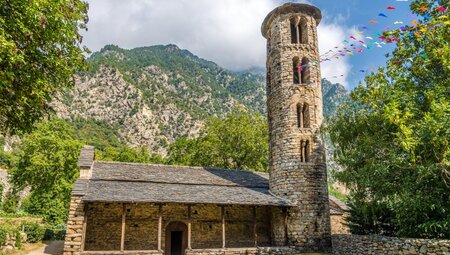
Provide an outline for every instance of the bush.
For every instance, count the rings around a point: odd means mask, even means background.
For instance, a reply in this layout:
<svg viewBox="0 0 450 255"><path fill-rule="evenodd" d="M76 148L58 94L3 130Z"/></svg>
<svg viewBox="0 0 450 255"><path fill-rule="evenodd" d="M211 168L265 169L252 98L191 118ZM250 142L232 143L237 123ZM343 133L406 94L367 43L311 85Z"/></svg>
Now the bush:
<svg viewBox="0 0 450 255"><path fill-rule="evenodd" d="M27 241L30 243L35 243L43 240L46 229L38 223L32 222L24 222L22 223L22 227L23 231L27 234Z"/></svg>
<svg viewBox="0 0 450 255"><path fill-rule="evenodd" d="M8 229L6 227L2 226L0 226L0 246L2 246L6 244L6 241L8 233Z"/></svg>
<svg viewBox="0 0 450 255"><path fill-rule="evenodd" d="M0 246L2 246L6 244L8 236L13 236L13 234L16 238L16 247L20 248L21 246L22 248L21 238L19 241L17 238L18 235L20 239L20 232L16 227L11 224L7 222L6 223L2 223L2 225L0 225Z"/></svg>
<svg viewBox="0 0 450 255"><path fill-rule="evenodd" d="M21 249L23 248L23 243L22 236L19 230L16 230L15 237L16 237L15 246L16 248Z"/></svg>

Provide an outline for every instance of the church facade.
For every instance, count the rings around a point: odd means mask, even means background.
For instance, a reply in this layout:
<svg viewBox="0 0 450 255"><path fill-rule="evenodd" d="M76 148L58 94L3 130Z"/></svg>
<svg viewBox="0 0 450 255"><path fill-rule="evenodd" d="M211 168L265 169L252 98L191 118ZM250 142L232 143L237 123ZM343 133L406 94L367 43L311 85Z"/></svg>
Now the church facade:
<svg viewBox="0 0 450 255"><path fill-rule="evenodd" d="M269 13L262 25L262 34L267 40L267 103L269 127L270 175L235 170L95 161L94 148L87 146L82 149L79 161L80 176L73 188L64 249L65 255L84 254L162 254L171 255L194 254L288 254L314 251L331 252L330 208L328 196L325 151L320 138L319 130L322 120L322 107L318 45L316 28L321 18L320 10L310 5L287 3Z"/></svg>

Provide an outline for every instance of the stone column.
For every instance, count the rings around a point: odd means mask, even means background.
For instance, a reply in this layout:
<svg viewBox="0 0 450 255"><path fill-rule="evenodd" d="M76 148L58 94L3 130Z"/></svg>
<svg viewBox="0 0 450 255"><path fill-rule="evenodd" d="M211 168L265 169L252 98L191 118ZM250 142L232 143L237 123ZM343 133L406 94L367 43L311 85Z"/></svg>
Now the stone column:
<svg viewBox="0 0 450 255"><path fill-rule="evenodd" d="M162 243L161 245L162 239L162 205L159 205L158 216L158 251L162 251Z"/></svg>
<svg viewBox="0 0 450 255"><path fill-rule="evenodd" d="M226 249L226 234L225 230L226 232L225 225L225 208L223 205L221 208L221 213L222 229L222 248Z"/></svg>
<svg viewBox="0 0 450 255"><path fill-rule="evenodd" d="M85 238L85 226L86 222L85 211L85 203L81 199L82 196L72 196L67 224L67 231L64 244L64 255L72 255L79 254L79 252L83 250L84 246Z"/></svg>

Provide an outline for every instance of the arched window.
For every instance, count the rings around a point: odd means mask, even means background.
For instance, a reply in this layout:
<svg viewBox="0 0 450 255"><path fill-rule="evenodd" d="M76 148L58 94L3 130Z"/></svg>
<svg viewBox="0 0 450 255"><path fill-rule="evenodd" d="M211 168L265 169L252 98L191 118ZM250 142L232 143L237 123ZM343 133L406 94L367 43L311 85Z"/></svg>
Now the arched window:
<svg viewBox="0 0 450 255"><path fill-rule="evenodd" d="M308 84L310 79L310 72L309 61L305 56L302 60L301 67L301 83L304 84Z"/></svg>
<svg viewBox="0 0 450 255"><path fill-rule="evenodd" d="M310 114L309 105L306 103L305 103L302 108L302 120L303 128L309 128L310 126Z"/></svg>
<svg viewBox="0 0 450 255"><path fill-rule="evenodd" d="M303 162L309 162L310 154L310 147L309 140L301 140L300 149L300 161Z"/></svg>
<svg viewBox="0 0 450 255"><path fill-rule="evenodd" d="M308 42L308 30L306 18L302 17L297 27L298 27L298 31L299 43L303 44L307 44Z"/></svg>
<svg viewBox="0 0 450 255"><path fill-rule="evenodd" d="M294 44L298 43L298 37L297 26L297 22L295 18L291 18L290 21L291 38L291 43Z"/></svg>
<svg viewBox="0 0 450 255"><path fill-rule="evenodd" d="M297 112L297 127L300 128L309 128L310 126L310 108L308 104L306 103L302 104L298 103L296 108Z"/></svg>
<svg viewBox="0 0 450 255"><path fill-rule="evenodd" d="M293 83L295 84L299 84L300 82L300 76L299 59L298 57L294 57L293 60Z"/></svg>

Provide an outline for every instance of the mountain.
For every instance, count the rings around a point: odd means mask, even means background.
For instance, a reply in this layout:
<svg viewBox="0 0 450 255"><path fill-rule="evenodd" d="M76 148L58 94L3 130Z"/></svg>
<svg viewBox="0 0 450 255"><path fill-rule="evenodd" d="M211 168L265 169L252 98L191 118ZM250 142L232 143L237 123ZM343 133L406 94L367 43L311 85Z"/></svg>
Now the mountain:
<svg viewBox="0 0 450 255"><path fill-rule="evenodd" d="M52 105L60 117L71 120L95 120L100 122L116 132L121 140L132 146L147 145L152 151L164 154L168 144L180 137L191 137L196 135L208 117L214 115L224 115L237 105L264 113L265 109L265 83L264 76L247 72L235 73L222 68L215 63L199 58L186 50L182 50L174 45L143 47L127 50L111 45L107 45L99 52L93 54L88 60L90 67L89 71L79 74L75 82L75 88L59 96Z"/></svg>
<svg viewBox="0 0 450 255"><path fill-rule="evenodd" d="M113 45L108 45L87 59L91 69L78 75L75 80L75 88L59 95L52 105L59 116L70 121L79 132L98 140L97 147L120 142L133 146L147 145L152 152L165 154L168 145L178 138L196 136L207 118L211 116L222 116L238 105L265 114L265 75L262 69L254 68L240 72L233 72L225 69L212 62L199 58L188 51L180 49L174 45L160 45L126 50ZM323 80L324 108L326 116L330 115L345 98L346 92L344 86Z"/></svg>
<svg viewBox="0 0 450 255"><path fill-rule="evenodd" d="M327 117L334 115L338 109L340 105L342 105L349 98L349 94L347 90L346 90L344 86L338 83L334 84L329 81L323 78L321 82L322 86L322 90L323 106L324 116Z"/></svg>

